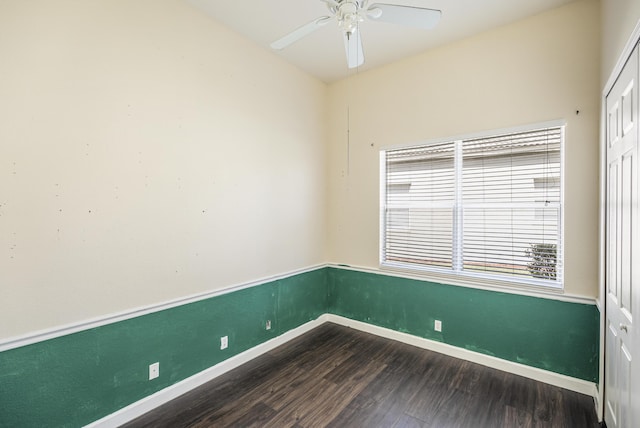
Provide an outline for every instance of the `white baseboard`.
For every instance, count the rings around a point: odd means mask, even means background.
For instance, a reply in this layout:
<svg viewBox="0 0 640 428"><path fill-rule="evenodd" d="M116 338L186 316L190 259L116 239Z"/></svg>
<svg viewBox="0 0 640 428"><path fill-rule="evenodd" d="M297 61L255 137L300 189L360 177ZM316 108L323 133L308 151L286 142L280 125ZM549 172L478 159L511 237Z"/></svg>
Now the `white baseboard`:
<svg viewBox="0 0 640 428"><path fill-rule="evenodd" d="M331 314L323 314L318 318L233 357L134 403L86 426L90 428L108 428L117 427L138 417L259 356L291 340L316 328L326 322L330 322L425 349L433 351L539 381L594 397L597 406L598 391L595 383L501 359L439 342Z"/></svg>
<svg viewBox="0 0 640 428"><path fill-rule="evenodd" d="M533 367L513 362L428 339L358 321L332 314L325 314L320 318L327 321L411 345L451 356L517 375L525 377L591 396L596 400L598 395L596 384L591 382Z"/></svg>
<svg viewBox="0 0 640 428"><path fill-rule="evenodd" d="M117 427L134 419L166 403L243 364L293 339L314 329L326 321L323 316L306 323L275 338L256 346L177 383L140 400L116 412L106 416L86 426L88 428L108 428Z"/></svg>

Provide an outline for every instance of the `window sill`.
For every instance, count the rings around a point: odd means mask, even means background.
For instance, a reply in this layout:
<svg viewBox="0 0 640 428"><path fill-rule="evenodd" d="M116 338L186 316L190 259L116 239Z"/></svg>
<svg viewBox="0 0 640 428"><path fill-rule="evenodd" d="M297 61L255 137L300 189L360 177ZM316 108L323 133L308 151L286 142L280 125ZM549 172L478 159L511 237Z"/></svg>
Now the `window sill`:
<svg viewBox="0 0 640 428"><path fill-rule="evenodd" d="M564 294L563 284L559 282L556 286L548 282L532 279L521 279L507 280L502 277L489 274L461 273L454 273L448 270L433 268L425 268L399 263L384 262L380 264L380 271L387 273L393 273L399 276L440 283L451 285L492 290L519 294L548 295L559 295Z"/></svg>

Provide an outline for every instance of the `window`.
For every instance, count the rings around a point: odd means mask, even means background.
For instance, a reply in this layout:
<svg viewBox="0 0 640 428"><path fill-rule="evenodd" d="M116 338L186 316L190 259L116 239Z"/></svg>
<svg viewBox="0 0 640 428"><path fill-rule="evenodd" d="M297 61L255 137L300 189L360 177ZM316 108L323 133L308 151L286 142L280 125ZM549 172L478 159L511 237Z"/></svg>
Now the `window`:
<svg viewBox="0 0 640 428"><path fill-rule="evenodd" d="M562 284L562 151L564 126L555 126L478 138L459 139L412 147L383 151L381 156L382 180L381 198L382 210L381 262L384 267L413 269L457 275L469 278L515 282L561 288Z"/></svg>

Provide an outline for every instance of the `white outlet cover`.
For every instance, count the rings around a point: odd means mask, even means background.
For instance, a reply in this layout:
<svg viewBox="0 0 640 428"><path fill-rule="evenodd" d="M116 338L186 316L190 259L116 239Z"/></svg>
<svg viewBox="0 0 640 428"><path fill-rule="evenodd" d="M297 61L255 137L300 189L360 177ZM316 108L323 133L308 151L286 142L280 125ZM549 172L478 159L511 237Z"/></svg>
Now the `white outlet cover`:
<svg viewBox="0 0 640 428"><path fill-rule="evenodd" d="M151 380L159 377L159 362L157 362L150 365L149 366L149 380Z"/></svg>
<svg viewBox="0 0 640 428"><path fill-rule="evenodd" d="M220 349L222 350L227 348L228 346L228 336L223 336L225 337L221 337L220 342Z"/></svg>
<svg viewBox="0 0 640 428"><path fill-rule="evenodd" d="M442 322L439 320L435 320L434 323L434 330L438 332L441 332L442 330Z"/></svg>
<svg viewBox="0 0 640 428"><path fill-rule="evenodd" d="M271 322L272 321L268 320L266 322L266 330L270 330L271 328Z"/></svg>

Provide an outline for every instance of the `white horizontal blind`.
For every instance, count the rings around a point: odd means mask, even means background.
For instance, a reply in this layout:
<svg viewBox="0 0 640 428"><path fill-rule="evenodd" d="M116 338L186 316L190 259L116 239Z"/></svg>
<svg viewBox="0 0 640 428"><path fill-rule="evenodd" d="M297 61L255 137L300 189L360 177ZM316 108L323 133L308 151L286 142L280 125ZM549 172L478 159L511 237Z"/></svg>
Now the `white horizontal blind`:
<svg viewBox="0 0 640 428"><path fill-rule="evenodd" d="M401 266L446 270L459 274L500 276L508 279L560 284L562 271L561 212L561 148L563 140L563 127L554 127L485 138L469 139L411 148L386 151L384 155L383 234L382 263Z"/></svg>
<svg viewBox="0 0 640 428"><path fill-rule="evenodd" d="M454 142L448 142L425 147L391 151L386 152L386 177L385 247L383 251L385 260L429 266L452 267L453 219L455 192Z"/></svg>
<svg viewBox="0 0 640 428"><path fill-rule="evenodd" d="M463 270L478 271L551 280L557 280L557 252L560 244L561 194L561 151L562 131L559 127L502 136L463 141L462 186L463 233Z"/></svg>

